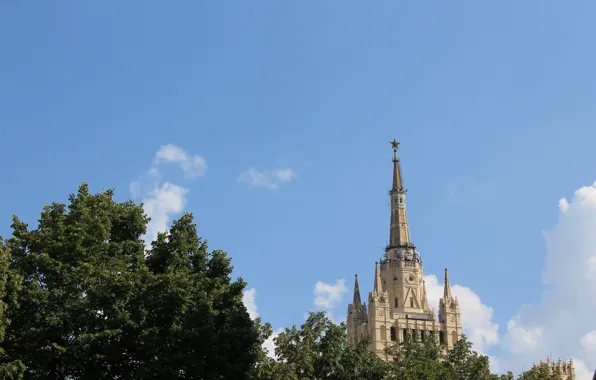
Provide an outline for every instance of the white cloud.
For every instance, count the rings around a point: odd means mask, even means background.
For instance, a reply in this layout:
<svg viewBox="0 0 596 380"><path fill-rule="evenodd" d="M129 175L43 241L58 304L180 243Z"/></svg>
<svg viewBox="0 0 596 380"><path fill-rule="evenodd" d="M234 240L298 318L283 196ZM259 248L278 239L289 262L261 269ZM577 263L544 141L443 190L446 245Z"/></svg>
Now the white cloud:
<svg viewBox="0 0 596 380"><path fill-rule="evenodd" d="M158 166L162 163L179 163L185 174L185 178L195 178L204 175L206 168L204 157L196 155L189 155L181 148L171 143L160 147L156 153L153 162L153 166L142 176L138 180L130 182L129 189L134 200L142 199L144 210L150 219L144 239L146 243L146 248L150 249L151 242L157 237L158 232L163 232L167 230L170 220L174 215L182 213L187 204L188 189L169 182L162 182L162 176Z"/></svg>
<svg viewBox="0 0 596 380"><path fill-rule="evenodd" d="M251 319L255 319L259 317L258 316L256 301L256 289L254 288L250 288L252 289L245 290L243 294L243 302L245 306L246 307Z"/></svg>
<svg viewBox="0 0 596 380"><path fill-rule="evenodd" d="M248 184L249 187L257 187L272 190L278 189L281 184L282 183L291 181L297 177L296 173L291 169L288 168L270 171L260 171L252 167L241 173L237 179L239 182Z"/></svg>
<svg viewBox="0 0 596 380"><path fill-rule="evenodd" d="M596 256L594 256L587 260L587 270L585 276L590 279L596 278Z"/></svg>
<svg viewBox="0 0 596 380"><path fill-rule="evenodd" d="M181 148L173 144L165 144L167 145L162 145L155 155L154 160L154 164L157 165L161 163L179 163L185 175L185 177L191 179L200 177L205 174L207 167L205 159L199 155L189 155Z"/></svg>
<svg viewBox="0 0 596 380"><path fill-rule="evenodd" d="M180 214L183 210L187 203L186 196L189 190L166 181L161 187L157 187L150 193L148 197L143 200L144 211L151 219L147 226L146 243L148 246L157 236L158 232L162 232L166 230L171 217L176 214Z"/></svg>
<svg viewBox="0 0 596 380"><path fill-rule="evenodd" d="M453 295L458 298L460 305L463 331L472 343L475 350L486 355L486 349L491 346L499 342L498 330L499 325L492 322L493 313L493 309L483 304L479 296L469 288L452 283L451 287ZM426 283L427 295L431 309L432 307L437 313L439 300L443 295L443 281L439 282L435 275L428 275L424 277Z"/></svg>
<svg viewBox="0 0 596 380"><path fill-rule="evenodd" d="M489 368L491 373L497 374L506 373L507 371L508 370L503 371L500 361L498 357L492 356L489 355Z"/></svg>
<svg viewBox="0 0 596 380"><path fill-rule="evenodd" d="M254 288L243 291L243 302L249 314L251 319L255 319L259 317L257 310L258 310L256 303L256 289ZM269 338L265 340L262 347L266 350L268 356L276 360L275 349L275 344L274 340L284 329L279 327L279 329L273 330L272 334Z"/></svg>
<svg viewBox="0 0 596 380"><path fill-rule="evenodd" d="M334 285L328 284L321 281L317 282L313 291L314 295L313 304L317 310L324 311L326 315L333 323L338 324L342 322L346 322L346 317L342 312L339 317L334 311L336 307L342 300L344 295L348 290L345 284L345 279L338 279ZM308 313L305 313L305 320L308 316Z"/></svg>
<svg viewBox="0 0 596 380"><path fill-rule="evenodd" d="M503 344L511 353L518 354L522 354L526 352L535 350L540 345L544 330L542 326L526 327L521 323L519 316L516 316L507 322L507 329L508 333L505 338Z"/></svg>
<svg viewBox="0 0 596 380"><path fill-rule="evenodd" d="M327 317L331 321L335 324L338 325L342 323L342 322L345 323L347 322L347 316L344 314L343 313L339 316L334 313L335 312L330 311L326 311L325 313Z"/></svg>
<svg viewBox="0 0 596 380"><path fill-rule="evenodd" d="M586 364L583 360L576 358L572 358L574 362L575 372L575 379L578 380L592 380L594 373L593 371L589 370Z"/></svg>
<svg viewBox="0 0 596 380"><path fill-rule="evenodd" d="M591 353L596 354L596 330L594 330L590 332L581 337L580 342L581 345L587 353Z"/></svg>
<svg viewBox="0 0 596 380"><path fill-rule="evenodd" d="M134 199L138 198L141 194L141 186L139 181L131 181L129 185L129 190L133 198Z"/></svg>
<svg viewBox="0 0 596 380"><path fill-rule="evenodd" d="M575 192L572 200L563 199L559 201L559 217L555 227L544 233L547 248L543 280L548 286L537 306L522 308L508 324L508 330L503 341L503 348L511 353L500 359L511 369L518 370L534 361L544 360L548 356L565 359L573 356L576 364L577 380L591 379L589 368L596 368L596 355L587 353L586 348L592 348L593 341L594 319L596 312L596 266L596 184L580 188Z"/></svg>
<svg viewBox="0 0 596 380"><path fill-rule="evenodd" d="M313 291L315 297L313 302L314 306L320 309L332 310L336 307L338 303L342 300L343 296L348 290L345 285L345 279L340 279L333 285L328 284L321 281L317 282Z"/></svg>
<svg viewBox="0 0 596 380"><path fill-rule="evenodd" d="M267 356L274 359L278 359L275 353L275 347L276 347L274 339L282 332L285 330L282 328L280 328L273 331L271 336L264 342L262 347L267 351Z"/></svg>

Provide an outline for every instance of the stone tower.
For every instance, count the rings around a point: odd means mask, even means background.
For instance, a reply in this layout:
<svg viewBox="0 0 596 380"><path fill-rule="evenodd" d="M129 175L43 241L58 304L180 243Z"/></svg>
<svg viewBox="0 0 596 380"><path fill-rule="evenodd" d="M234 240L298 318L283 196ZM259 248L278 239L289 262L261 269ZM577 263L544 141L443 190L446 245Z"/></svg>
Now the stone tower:
<svg viewBox="0 0 596 380"><path fill-rule="evenodd" d="M532 369L539 369L545 367L547 368L549 373L552 374L559 373L561 377L561 380L568 380L575 379L575 369L573 360L571 359L568 361L563 361L559 359L558 361L551 361L548 356L546 362L542 361L537 365L536 363L533 364ZM596 377L596 371L594 376Z"/></svg>
<svg viewBox="0 0 596 380"><path fill-rule="evenodd" d="M422 262L419 254L411 240L406 211L406 190L403 186L400 162L397 154L399 143L395 140L391 142L393 149L393 180L390 194L390 230L389 243L380 262L375 263L374 289L368 296L368 309L361 301L357 275L355 281L353 304L348 305L347 325L350 339L354 344L369 335L372 339L371 350L375 351L381 358L388 360L385 349L403 340L406 332L417 335L418 339L425 340L433 330L441 343L450 349L462 337L461 315L457 298L452 296L447 269L445 271L444 293L439 303L439 316L438 321L434 310L430 310L426 292Z"/></svg>

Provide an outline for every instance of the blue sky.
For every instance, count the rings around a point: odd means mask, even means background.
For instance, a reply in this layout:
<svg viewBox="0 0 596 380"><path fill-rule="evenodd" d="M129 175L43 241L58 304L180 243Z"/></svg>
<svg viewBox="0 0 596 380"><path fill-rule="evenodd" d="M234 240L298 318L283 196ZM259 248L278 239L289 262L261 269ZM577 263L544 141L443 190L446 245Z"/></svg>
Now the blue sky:
<svg viewBox="0 0 596 380"><path fill-rule="evenodd" d="M186 203L175 209L192 212L210 247L224 249L232 256L236 273L255 289L259 315L276 328L302 322L305 311L314 310L313 289L318 281L331 285L344 278L349 292L336 304L333 314L344 316L355 272L365 293L371 289L375 263L389 238L388 190L391 184L391 138L399 139L412 237L423 258L426 273L440 275L447 265L453 282L470 289L492 310L491 323L499 325L499 340L485 352L508 363L507 325L527 303L540 307L547 287L542 282L549 251L543 232L561 224L560 198L566 197L571 204L575 191L596 181L594 157L596 98L595 2L536 1L405 2L381 1L365 5L356 1L236 2L80 2L5 2L0 8L0 154L3 200L0 204L0 234L7 237L12 213L34 224L45 202L62 201L84 180L96 191L112 187L121 201L131 197L130 182L147 181L146 171L159 166L161 184L169 182L187 190ZM178 162L191 162L194 154L205 158L206 170L191 180L178 166L153 163L157 150L171 143L187 152ZM251 168L273 180L280 169L294 172L275 189L249 185L238 177ZM578 335L562 357L588 358ZM586 333L596 326L587 322Z"/></svg>

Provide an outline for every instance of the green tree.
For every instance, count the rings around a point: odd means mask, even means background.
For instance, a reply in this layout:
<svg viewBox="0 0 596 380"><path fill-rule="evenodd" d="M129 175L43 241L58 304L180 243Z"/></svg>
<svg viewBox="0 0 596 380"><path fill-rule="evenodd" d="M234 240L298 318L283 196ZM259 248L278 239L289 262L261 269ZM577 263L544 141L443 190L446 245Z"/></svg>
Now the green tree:
<svg viewBox="0 0 596 380"><path fill-rule="evenodd" d="M10 262L9 251L5 246L2 238L0 236L0 343L4 340L6 331L11 322L6 313L8 307L13 308L17 306L15 293L19 291L21 283L19 276L14 271L10 270ZM0 345L0 379L22 379L25 369L22 361L16 358L10 360L3 349Z"/></svg>
<svg viewBox="0 0 596 380"><path fill-rule="evenodd" d="M353 380L360 379L383 379L388 373L389 366L368 349L368 341L363 341L356 345L349 343L345 324L336 325L327 318L324 312L310 313L305 323L299 329L295 326L285 329L275 340L276 346L275 353L277 357L276 361L269 359L267 363L268 373L260 379L308 380L321 379Z"/></svg>
<svg viewBox="0 0 596 380"><path fill-rule="evenodd" d="M535 366L531 369L522 373L518 378L518 380L561 380L562 378L560 369L552 370L547 363L541 363ZM573 380L571 377L569 380Z"/></svg>
<svg viewBox="0 0 596 380"><path fill-rule="evenodd" d="M513 380L513 374L499 376L490 373L488 357L479 354L472 350L472 345L465 336L457 342L452 350L447 351L444 346L439 344L436 336L432 331L421 343L421 335L413 336L408 329L402 341L386 350L393 359L392 379L401 380L495 380Z"/></svg>
<svg viewBox="0 0 596 380"><path fill-rule="evenodd" d="M495 380L515 380L515 378L512 372L508 370L507 374L499 375L501 376L495 375L493 375L494 379Z"/></svg>
<svg viewBox="0 0 596 380"><path fill-rule="evenodd" d="M447 366L445 364L445 356L441 347L434 333L429 334L423 342L420 341L420 336L411 334L410 330L407 330L402 341L387 349L387 351L393 359L393 369L391 379L402 380L433 380L446 379L449 374Z"/></svg>
<svg viewBox="0 0 596 380"><path fill-rule="evenodd" d="M451 378L455 380L481 380L495 378L490 374L489 363L489 357L481 355L472 350L472 344L464 334L449 352L447 356L447 362L449 366L451 374Z"/></svg>
<svg viewBox="0 0 596 380"><path fill-rule="evenodd" d="M44 207L37 228L31 229L17 218L13 219L13 236L7 242L10 266L0 267L2 279L14 272L22 279L22 285L16 292L16 302L10 303L3 311L8 324L3 325L5 339L1 342L3 366L22 362L26 368L26 378L45 379L148 379L160 378L183 379L244 379L250 377L261 354L262 333L249 316L242 302L243 280L231 280L232 264L224 251L207 251L207 243L198 236L191 215L185 215L173 223L169 232L160 234L147 253L142 239L148 220L141 206L130 202L117 203L111 190L92 195L84 183L76 194L70 194L68 205L57 203Z"/></svg>

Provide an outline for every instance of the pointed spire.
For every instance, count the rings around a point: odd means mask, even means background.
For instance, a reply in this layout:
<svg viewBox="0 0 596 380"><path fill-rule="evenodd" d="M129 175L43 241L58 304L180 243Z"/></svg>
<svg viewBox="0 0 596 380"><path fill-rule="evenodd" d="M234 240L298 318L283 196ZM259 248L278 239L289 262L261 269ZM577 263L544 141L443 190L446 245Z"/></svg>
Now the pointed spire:
<svg viewBox="0 0 596 380"><path fill-rule="evenodd" d="M406 210L406 192L403 187L401 171L397 154L398 147L400 143L394 139L391 143L394 152L393 159L393 180L392 189L390 192L391 205L390 232L389 243L387 247L387 251L392 248L398 247L411 246L410 236Z"/></svg>
<svg viewBox="0 0 596 380"><path fill-rule="evenodd" d="M356 305L360 305L362 304L361 299L358 280L358 276L356 273L355 278L354 293L353 304Z"/></svg>
<svg viewBox="0 0 596 380"><path fill-rule="evenodd" d="M445 268L445 272L444 289L444 295L443 297L445 301L450 300L452 297L448 274L448 270L449 269Z"/></svg>
<svg viewBox="0 0 596 380"><path fill-rule="evenodd" d="M380 275L379 267L379 263L377 262L375 262L375 275L374 290L377 294L381 294L383 290L382 289L382 285Z"/></svg>
<svg viewBox="0 0 596 380"><path fill-rule="evenodd" d="M393 161L394 166L393 171L393 180L392 191L403 190L401 174L399 163L399 160L397 155L397 151L400 143L395 139L390 142L392 146L394 152Z"/></svg>
<svg viewBox="0 0 596 380"><path fill-rule="evenodd" d="M424 311L429 310L429 307L427 293L426 288L425 281L423 281L423 294L422 307Z"/></svg>

